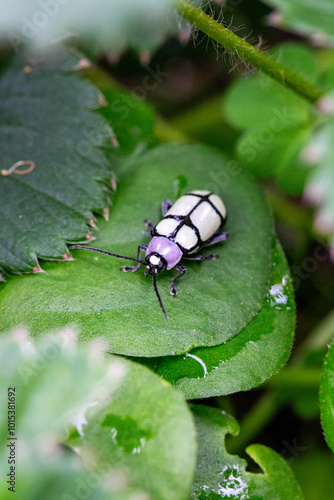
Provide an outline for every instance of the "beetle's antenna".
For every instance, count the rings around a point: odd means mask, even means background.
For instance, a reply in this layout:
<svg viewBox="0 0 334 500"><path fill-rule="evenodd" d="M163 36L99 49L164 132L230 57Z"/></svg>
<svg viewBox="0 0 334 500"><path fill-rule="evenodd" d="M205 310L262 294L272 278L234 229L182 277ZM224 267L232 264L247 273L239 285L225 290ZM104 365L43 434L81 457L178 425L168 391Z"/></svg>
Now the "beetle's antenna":
<svg viewBox="0 0 334 500"><path fill-rule="evenodd" d="M141 260L129 257L116 254L108 252L109 251L103 251L103 250L91 247L89 247L81 245L74 245L69 247L71 249L82 249L94 251L116 257L137 262L139 262L144 265L147 263Z"/></svg>
<svg viewBox="0 0 334 500"><path fill-rule="evenodd" d="M153 284L155 292L162 310L164 314L166 321L169 321L169 319L162 303L162 301L157 288L156 281L156 275L154 274L153 273L152 278Z"/></svg>

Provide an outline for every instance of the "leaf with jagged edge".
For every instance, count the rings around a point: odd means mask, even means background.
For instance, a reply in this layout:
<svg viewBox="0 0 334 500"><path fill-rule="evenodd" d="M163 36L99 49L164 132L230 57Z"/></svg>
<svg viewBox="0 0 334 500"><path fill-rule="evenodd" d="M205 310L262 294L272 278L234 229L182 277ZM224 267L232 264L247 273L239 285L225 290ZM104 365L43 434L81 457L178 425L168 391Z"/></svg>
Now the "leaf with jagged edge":
<svg viewBox="0 0 334 500"><path fill-rule="evenodd" d="M99 236L94 246L122 255L135 257L138 244L147 244L150 239L145 230L144 219L152 219L156 224L161 216L161 202L165 199L175 200L179 194L180 179L183 179L184 193L196 189L208 189L220 194L225 202L228 214L225 229L229 234L228 240L204 252L216 251L220 257L214 261L195 262L184 261L188 271L179 283L177 297L170 296L170 281L176 270L162 272L157 281L161 296L169 317L168 323L164 318L149 278L144 276L143 267L134 273L119 272L124 260L82 250L72 251L77 260L64 266L48 264L45 275L12 278L1 287L0 310L3 317L2 327L10 328L20 323L28 326L33 336L38 336L51 327L75 323L80 329L82 341L103 336L110 352L138 356L160 356L184 353L197 346L218 345L237 334L257 313L267 293L272 269L272 251L273 221L268 205L261 190L236 163L214 149L199 145L168 144L153 149L139 157L129 157L126 175L124 166L117 192L113 198L112 215L109 222L101 222Z"/></svg>
<svg viewBox="0 0 334 500"><path fill-rule="evenodd" d="M69 254L66 242L79 240L88 241L90 230L89 225L94 225L92 210L102 211L109 201L104 181L108 178L109 163L101 147L109 143L113 135L111 128L99 114L93 111L103 103L102 95L88 82L72 73L76 70L87 65L88 61L76 54L60 51L39 60L19 55L10 60L0 78L0 137L1 155L0 166L2 171L0 177L0 265L4 270L14 272L31 272L39 269L37 259L67 260ZM32 171L19 176L19 170L28 167L22 166L10 173L10 167L21 161L34 162Z"/></svg>
<svg viewBox="0 0 334 500"><path fill-rule="evenodd" d="M289 270L284 253L277 239L274 245L271 286L259 312L238 335L228 340L223 344L213 347L198 348L191 351L185 356L174 356L154 358L141 358L141 362L145 364L184 393L186 399L192 399L224 395L247 390L257 386L276 373L288 359L292 346L296 315L292 284Z"/></svg>
<svg viewBox="0 0 334 500"><path fill-rule="evenodd" d="M216 500L231 497L236 500L274 500L304 500L299 486L289 466L280 455L268 447L258 444L253 444L246 449L247 454L262 468L262 473L251 473L246 471L247 461L236 455L230 455L225 448L225 434L237 435L239 431L239 425L233 417L215 408L199 405L192 405L192 409L195 420L198 442L198 451L197 466L193 483L192 492L190 496L190 500Z"/></svg>

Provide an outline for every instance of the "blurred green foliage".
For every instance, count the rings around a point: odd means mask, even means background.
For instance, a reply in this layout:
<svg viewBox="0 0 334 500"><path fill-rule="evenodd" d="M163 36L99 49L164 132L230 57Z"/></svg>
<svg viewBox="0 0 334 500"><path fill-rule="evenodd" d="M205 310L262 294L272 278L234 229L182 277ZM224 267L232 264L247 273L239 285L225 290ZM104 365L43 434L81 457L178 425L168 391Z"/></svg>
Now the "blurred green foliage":
<svg viewBox="0 0 334 500"><path fill-rule="evenodd" d="M331 498L334 487L333 464L333 359L334 303L333 249L334 245L333 164L333 17L325 13L333 2L267 1L210 3L194 2L215 18L320 89L324 96L314 105L266 76L255 74L252 68L175 15L167 1L156 6L147 1L85 3L78 17L75 3L68 6L50 2L59 12L38 30L35 19L43 20L47 14L41 3L15 1L0 22L1 50L8 58L2 62L0 76L0 128L4 153L2 169L33 154L43 155L43 171L34 170L36 186L43 192L47 178L54 201L65 203L68 220L48 203L36 206L37 197L23 196L32 178L14 172L0 177L3 187L0 214L7 222L1 253L20 259L6 268L22 272L27 266L46 269L46 276L5 276L8 282L1 285L2 327L27 322L41 334L38 342L22 337L22 330L16 330L14 341L2 340L0 369L3 388L17 386L17 425L20 447L20 498L76 498L134 500L188 497L193 476L192 498L221 498L227 485L240 500L245 492L234 488L245 483L249 499ZM161 277L163 300L170 305L177 329L167 329L149 282L141 275L121 275L118 261L82 252L75 263L37 263L34 256L70 260L65 241L93 236L87 222L95 229L96 245L111 250L117 245L133 257L137 244L149 241L141 222L146 216L158 221L161 198L175 198L194 183L204 183L211 170L223 171L228 164L251 173L263 188L273 212L277 232L291 270L278 246L271 256L272 234L269 212L254 183L243 172L221 190L228 203L230 240L219 246L220 259L212 263L193 263L180 286L180 296L174 300L168 296L169 277ZM71 29L77 32L65 43L83 52L52 66L48 52L45 71L39 66L40 54L28 54L24 64L11 55L28 40L22 35L24 15L38 34L28 41L40 46ZM56 355L43 364L49 328L67 325L70 311L71 324L87 327L86 336L79 335L90 347L57 347ZM62 169L66 148L75 150L85 128L99 132L105 123L109 132L94 147L94 155L80 160L69 183ZM109 337L108 350L154 357L137 359L157 372L161 379L132 360L118 356L94 357L91 341L103 332ZM235 294L244 282L260 292L245 316ZM226 326L222 313L225 302L231 305L229 317L238 333L223 345L219 336ZM8 393L1 391L1 437L6 440ZM280 369L290 355L294 317L293 282L298 315L294 350L286 368ZM189 398L216 396L187 409L180 390ZM266 294L284 302L287 293L286 310L273 310ZM57 181L53 183L55 157L62 160ZM71 73L79 61L87 80ZM238 424L226 411L240 422L240 435L225 439L226 432L236 433ZM252 238L245 237L248 218L253 219ZM70 416L87 405L76 425ZM2 456L1 471L8 473L7 453ZM0 499L12 495L1 482ZM106 382L108 365L119 367ZM50 250L37 252L34 238ZM120 366L131 375L120 383ZM197 346L210 345L190 352L191 337ZM218 350L219 370L210 354ZM182 355L170 356L182 342ZM86 55L92 56L94 65L88 69ZM100 464L107 466L96 479L95 475ZM59 245L51 244L50 233L56 236ZM80 231L72 226L75 220L81 220ZM104 322L106 304L111 323ZM95 400L91 396L99 387L102 391ZM237 476L231 461L243 472ZM199 142L195 145L160 144ZM230 273L236 263L240 274ZM165 37L177 33L180 40ZM194 461L197 441L197 473ZM28 219L24 236L21 225ZM255 440L263 444L247 446Z"/></svg>

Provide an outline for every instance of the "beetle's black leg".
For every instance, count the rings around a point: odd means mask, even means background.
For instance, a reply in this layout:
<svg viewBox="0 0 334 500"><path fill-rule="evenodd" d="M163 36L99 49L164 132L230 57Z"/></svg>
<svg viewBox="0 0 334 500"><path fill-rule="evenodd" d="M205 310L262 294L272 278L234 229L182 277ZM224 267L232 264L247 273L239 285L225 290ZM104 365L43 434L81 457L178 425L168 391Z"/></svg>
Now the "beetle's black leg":
<svg viewBox="0 0 334 500"><path fill-rule="evenodd" d="M224 232L215 236L204 245L205 246L207 246L212 245L225 240L229 237L229 234L225 232Z"/></svg>
<svg viewBox="0 0 334 500"><path fill-rule="evenodd" d="M153 236L154 225L153 224L151 221L145 219L144 221L147 232L149 236Z"/></svg>
<svg viewBox="0 0 334 500"><path fill-rule="evenodd" d="M129 271L134 272L138 270L141 264L141 262L137 262L139 263L135 266L124 266L120 267L120 270L124 270L122 271L127 272ZM142 244L138 246L137 251L137 260L140 261L140 250L142 250L146 251L147 247L147 245L144 245Z"/></svg>
<svg viewBox="0 0 334 500"><path fill-rule="evenodd" d="M184 259L196 261L207 260L216 260L214 259L219 258L219 254L210 254L208 255L201 255L187 256L183 256Z"/></svg>
<svg viewBox="0 0 334 500"><path fill-rule="evenodd" d="M205 255L204 258L206 260L215 260L220 257L219 256L218 254L208 254L210 255Z"/></svg>
<svg viewBox="0 0 334 500"><path fill-rule="evenodd" d="M174 267L179 271L181 271L180 274L179 274L172 278L171 283L171 295L176 296L178 292L177 291L175 287L175 281L184 275L186 271L186 269L183 265L179 264Z"/></svg>
<svg viewBox="0 0 334 500"><path fill-rule="evenodd" d="M172 204L169 199L162 201L162 213L163 217L165 216L167 212L170 208L172 205Z"/></svg>

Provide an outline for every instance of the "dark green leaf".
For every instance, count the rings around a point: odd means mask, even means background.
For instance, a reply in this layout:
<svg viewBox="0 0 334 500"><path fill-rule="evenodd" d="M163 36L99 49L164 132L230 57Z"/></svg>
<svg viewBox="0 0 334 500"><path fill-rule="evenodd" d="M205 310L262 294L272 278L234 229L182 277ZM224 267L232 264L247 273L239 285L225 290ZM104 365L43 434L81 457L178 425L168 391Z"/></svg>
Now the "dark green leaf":
<svg viewBox="0 0 334 500"><path fill-rule="evenodd" d="M323 370L320 388L320 404L321 420L327 442L334 453L334 342L330 347L324 362Z"/></svg>
<svg viewBox="0 0 334 500"><path fill-rule="evenodd" d="M303 451L295 460L291 460L291 466L305 496L306 500L327 499L331 498L334 488L334 476L332 472L334 469L334 455L330 449L319 443L318 438L315 441L313 433L308 433L307 447Z"/></svg>
<svg viewBox="0 0 334 500"><path fill-rule="evenodd" d="M155 119L153 110L148 104L133 93L131 94L122 90L116 89L103 89L103 93L108 105L100 110L100 114L111 124L120 146L119 150L121 154L140 153L156 142L154 135L154 129Z"/></svg>
<svg viewBox="0 0 334 500"><path fill-rule="evenodd" d="M17 161L33 161L36 167L29 173L21 176L14 171L9 175L0 175L0 264L5 270L31 272L37 264L37 258L60 259L68 258L67 240L85 240L89 231L88 224L92 217L92 210L105 208L108 200L105 189L100 181L107 178L109 164L100 147L109 141L113 133L105 120L91 110L99 106L99 93L92 85L69 72L88 62L72 54L58 53L40 62L16 56L0 80L0 123L1 169L9 170Z"/></svg>
<svg viewBox="0 0 334 500"><path fill-rule="evenodd" d="M247 462L236 455L229 455L225 448L225 435L229 433L235 436L239 430L238 423L229 415L217 409L194 404L192 408L194 415L199 445L198 452L197 467L194 480L192 493L190 498L194 500L216 500L230 497L241 500L247 499L252 500L303 500L302 494L290 468L278 454L269 448L258 444L249 446L246 451L261 468L264 473L250 473L246 471Z"/></svg>
<svg viewBox="0 0 334 500"><path fill-rule="evenodd" d="M295 307L290 272L281 246L276 242L273 255L273 272L270 289L261 309L255 318L236 336L225 343L215 347L194 349L186 357L182 356L147 359L141 360L164 378L172 383L184 393L187 399L191 399L223 395L246 390L258 385L277 372L287 360L291 351L295 321Z"/></svg>
<svg viewBox="0 0 334 500"><path fill-rule="evenodd" d="M63 266L47 265L47 274L43 275L12 279L2 286L1 313L3 317L3 329L21 323L29 326L33 335L38 335L49 328L73 323L79 326L82 340L103 336L112 352L138 356L158 356L184 353L197 346L218 345L235 335L249 322L258 311L266 294L271 274L273 229L271 215L261 190L243 173L238 165L214 150L203 146L167 145L155 149L136 160L130 160L129 173L120 184L115 198L110 223L101 223L98 246L111 252L135 257L138 244L149 242L149 237L145 233L143 220L151 218L156 223L161 216L161 200L168 199L175 200L181 175L187 180L186 190L199 189L210 189L222 196L227 207L228 215L226 230L230 235L229 239L215 248L221 257L215 261L187 263L188 272L178 285L179 296L170 297L170 279L174 272L165 273L158 278L158 286L170 320L166 322L160 309L151 283L140 270L136 274L119 272L119 267L127 262L107 256L81 250L74 253L78 261Z"/></svg>

